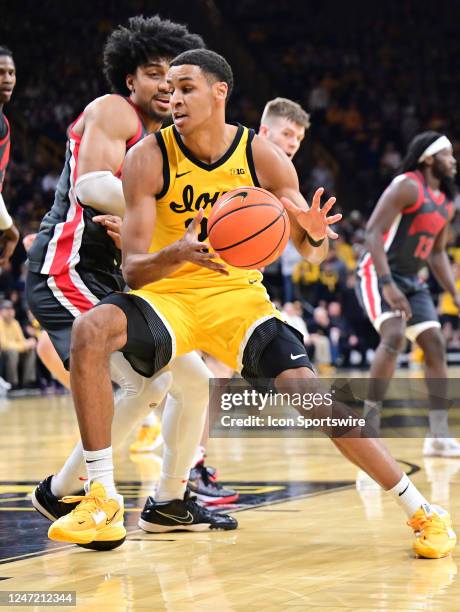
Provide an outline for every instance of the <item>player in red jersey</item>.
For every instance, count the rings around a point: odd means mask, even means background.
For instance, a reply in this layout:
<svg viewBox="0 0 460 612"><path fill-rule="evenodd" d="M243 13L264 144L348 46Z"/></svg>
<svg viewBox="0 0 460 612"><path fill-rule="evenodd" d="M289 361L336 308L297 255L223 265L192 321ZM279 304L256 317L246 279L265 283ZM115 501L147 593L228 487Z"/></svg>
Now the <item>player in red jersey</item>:
<svg viewBox="0 0 460 612"><path fill-rule="evenodd" d="M69 128L66 160L56 192L54 204L43 220L38 233L29 250L29 273L27 281L27 296L31 310L47 332L63 364L69 369L70 335L74 320L112 292L123 290L125 286L120 269L121 254L106 231L112 224L113 215L123 216L125 203L120 177L126 152L147 134L157 131L170 113L169 90L166 79L170 59L181 50L204 46L201 37L188 32L187 27L157 17L133 17L127 27L118 27L109 37L104 50L104 70L114 93L100 97L90 103ZM176 359L171 367L174 383L163 415L165 446L164 461L157 494L168 499L176 495L183 495L196 446L199 441L207 408L209 371L195 353ZM168 373L151 382L133 369L119 352L111 366L111 377L126 393L118 405L114 434L118 446L147 409L161 400L167 390ZM81 488L80 476L86 471L81 445L77 446L57 475L47 477L36 488L32 497L33 506L50 520L70 511L73 506L59 501L60 497L78 492ZM115 527L106 539L89 543L93 548L112 547L124 540L124 531ZM101 213L105 214L103 226L99 221ZM217 520L210 517L209 522L213 525Z"/></svg>
<svg viewBox="0 0 460 612"><path fill-rule="evenodd" d="M422 347L425 358L425 374L431 400L430 421L430 436L425 439L424 454L428 456L460 457L460 445L449 433L447 421L447 368L445 346L436 309L427 286L418 276L421 269L428 266L444 290L450 293L456 306L460 306L460 298L446 250L448 226L455 213L454 207L456 163L450 142L445 135L431 131L417 135L410 144L400 172L381 196L367 226L367 251L363 256L358 267L357 294L365 311L382 338L371 367L369 396L365 406L365 416L371 417L378 428L382 401L388 384L394 374L399 353L404 347L405 337Z"/></svg>
<svg viewBox="0 0 460 612"><path fill-rule="evenodd" d="M9 160L11 139L9 122L3 112L3 106L10 101L16 82L16 70L12 52L6 47L0 46L0 229L2 232L0 239L0 266L6 263L13 254L19 238L19 232L14 223L6 208L2 193L4 180Z"/></svg>

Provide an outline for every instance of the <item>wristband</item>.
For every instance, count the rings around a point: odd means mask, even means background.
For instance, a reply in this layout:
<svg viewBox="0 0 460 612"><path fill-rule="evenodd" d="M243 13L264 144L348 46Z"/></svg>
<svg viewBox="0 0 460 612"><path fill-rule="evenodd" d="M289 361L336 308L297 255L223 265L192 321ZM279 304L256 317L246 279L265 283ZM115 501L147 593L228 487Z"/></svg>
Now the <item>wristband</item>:
<svg viewBox="0 0 460 612"><path fill-rule="evenodd" d="M318 247L322 245L325 239L325 238L322 239L318 241L313 240L308 233L308 232L305 231L307 239L311 246L316 247Z"/></svg>
<svg viewBox="0 0 460 612"><path fill-rule="evenodd" d="M393 283L393 279L391 275L392 274L386 274L379 277L378 278L379 283L380 283L383 285L385 285Z"/></svg>

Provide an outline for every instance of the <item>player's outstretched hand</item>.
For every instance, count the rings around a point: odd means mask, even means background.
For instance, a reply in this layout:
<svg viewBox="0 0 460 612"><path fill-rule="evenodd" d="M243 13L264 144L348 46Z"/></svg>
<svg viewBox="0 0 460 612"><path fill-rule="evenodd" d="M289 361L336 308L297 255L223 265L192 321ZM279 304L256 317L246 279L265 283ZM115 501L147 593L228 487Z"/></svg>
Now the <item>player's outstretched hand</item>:
<svg viewBox="0 0 460 612"><path fill-rule="evenodd" d="M209 252L209 246L205 243L198 240L197 235L202 220L204 216L204 210L200 208L196 216L189 225L183 237L176 243L177 247L177 253L183 263L187 261L195 264L215 271L225 275L229 274L224 264L214 260L218 259L218 254Z"/></svg>
<svg viewBox="0 0 460 612"><path fill-rule="evenodd" d="M113 241L118 249L121 250L121 232L122 220L119 216L108 214L103 215L98 215L93 217L93 222L101 224L106 229L107 233Z"/></svg>
<svg viewBox="0 0 460 612"><path fill-rule="evenodd" d="M321 209L321 197L324 192L324 188L318 188L315 193L312 200L311 207L308 209L298 207L286 197L282 197L281 201L284 206L291 214L314 241L319 241L327 237L334 239L338 239L338 234L332 230L330 226L342 219L342 214L336 214L331 216L327 216L336 201L335 197L329 198Z"/></svg>
<svg viewBox="0 0 460 612"><path fill-rule="evenodd" d="M0 266L5 265L10 259L14 251L19 240L20 235L18 230L14 224L8 229L4 230L0 238Z"/></svg>
<svg viewBox="0 0 460 612"><path fill-rule="evenodd" d="M407 321L412 317L412 313L410 305L405 295L399 289L394 282L383 285L382 292L384 298L391 308L393 312L403 317Z"/></svg>

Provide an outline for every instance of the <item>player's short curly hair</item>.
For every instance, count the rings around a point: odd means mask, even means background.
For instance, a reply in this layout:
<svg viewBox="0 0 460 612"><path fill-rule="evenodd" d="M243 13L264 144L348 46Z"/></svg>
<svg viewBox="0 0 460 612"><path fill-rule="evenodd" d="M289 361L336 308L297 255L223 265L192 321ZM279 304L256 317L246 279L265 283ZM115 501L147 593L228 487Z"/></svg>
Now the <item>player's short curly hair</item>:
<svg viewBox="0 0 460 612"><path fill-rule="evenodd" d="M171 67L185 65L196 65L207 75L211 77L212 82L222 81L227 83L228 89L226 101L230 98L233 89L234 83L233 73L231 67L224 57L211 50L205 49L197 49L183 52L170 63Z"/></svg>
<svg viewBox="0 0 460 612"><path fill-rule="evenodd" d="M130 18L127 26L120 25L111 33L106 42L103 56L104 74L110 86L114 92L124 95L129 95L129 91L126 85L126 78L128 74L134 74L138 67L154 59L170 59L187 50L205 47L204 42L200 35L190 33L185 25L162 19L157 15L146 18L141 15Z"/></svg>

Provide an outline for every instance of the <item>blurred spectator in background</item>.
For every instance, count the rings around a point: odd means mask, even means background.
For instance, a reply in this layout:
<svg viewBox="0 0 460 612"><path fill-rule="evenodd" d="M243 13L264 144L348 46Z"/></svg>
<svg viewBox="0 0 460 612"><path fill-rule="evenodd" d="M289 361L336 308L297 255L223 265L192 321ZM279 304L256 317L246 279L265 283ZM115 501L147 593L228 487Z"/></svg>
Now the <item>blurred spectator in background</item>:
<svg viewBox="0 0 460 612"><path fill-rule="evenodd" d="M314 309L312 318L308 320L307 325L310 334L308 339L308 343L313 350L311 356L320 374L328 374L333 372L330 340L329 337L331 327L327 309L323 306L319 306Z"/></svg>
<svg viewBox="0 0 460 612"><path fill-rule="evenodd" d="M0 308L0 345L5 371L5 379L15 388L20 388L20 368L22 371L22 386L30 386L36 381L36 353L35 351L36 343L36 338L26 338L19 323L15 318L15 313L13 305L11 301L5 299Z"/></svg>
<svg viewBox="0 0 460 612"><path fill-rule="evenodd" d="M304 319L303 320L302 305L298 300L294 302L289 302L285 303L282 312L284 316L286 322L293 327L302 334L304 340L304 344L308 344L309 335L306 323Z"/></svg>
<svg viewBox="0 0 460 612"><path fill-rule="evenodd" d="M317 188L324 187L327 197L333 196L335 191L334 176L332 171L329 167L324 158L320 156L318 159L311 172L310 179L310 187L312 191L316 191Z"/></svg>
<svg viewBox="0 0 460 612"><path fill-rule="evenodd" d="M295 287L293 279L293 273L296 266L302 261L302 257L294 246L290 240L281 256L281 271L283 286L283 302L288 303L293 302L296 297Z"/></svg>
<svg viewBox="0 0 460 612"><path fill-rule="evenodd" d="M439 298L438 310L445 340L448 348L460 348L460 312L454 303L451 295L446 292L442 292ZM453 263L453 270L457 288L460 292L460 263Z"/></svg>
<svg viewBox="0 0 460 612"><path fill-rule="evenodd" d="M348 368L352 365L362 368L366 366L366 354L368 344L363 334L356 331L352 324L352 319L353 313L343 310L341 304L337 302L331 302L328 307L328 311L331 327L330 331L331 355L331 361L333 366ZM355 359L352 364L352 352L355 352ZM359 304L355 298L357 308L360 308Z"/></svg>

